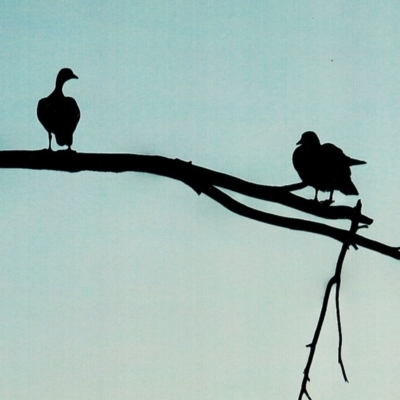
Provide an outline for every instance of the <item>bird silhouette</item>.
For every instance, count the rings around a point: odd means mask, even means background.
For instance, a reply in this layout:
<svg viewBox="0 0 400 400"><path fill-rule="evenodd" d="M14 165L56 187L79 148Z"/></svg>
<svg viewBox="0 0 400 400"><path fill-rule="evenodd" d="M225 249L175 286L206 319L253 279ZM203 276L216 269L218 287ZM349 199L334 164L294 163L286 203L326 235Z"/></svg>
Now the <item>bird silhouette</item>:
<svg viewBox="0 0 400 400"><path fill-rule="evenodd" d="M358 195L358 191L351 179L351 166L365 164L367 162L347 157L341 149L330 143L321 144L319 139L315 132L311 131L307 131L302 134L301 138L297 143L298 146L294 151L292 159L294 167L304 183L315 189L315 196L314 200L318 200L318 191L330 192L330 196L326 203L333 204L333 194L334 190L338 190L346 195Z"/></svg>
<svg viewBox="0 0 400 400"><path fill-rule="evenodd" d="M74 98L64 96L62 89L65 82L71 79L79 79L70 68L62 68L59 72L56 79L55 88L51 94L47 97L39 100L37 108L37 116L39 120L48 133L49 143L48 149L51 150L52 133L54 134L57 144L61 146L67 145L70 151L73 141L73 135L80 118L80 110Z"/></svg>

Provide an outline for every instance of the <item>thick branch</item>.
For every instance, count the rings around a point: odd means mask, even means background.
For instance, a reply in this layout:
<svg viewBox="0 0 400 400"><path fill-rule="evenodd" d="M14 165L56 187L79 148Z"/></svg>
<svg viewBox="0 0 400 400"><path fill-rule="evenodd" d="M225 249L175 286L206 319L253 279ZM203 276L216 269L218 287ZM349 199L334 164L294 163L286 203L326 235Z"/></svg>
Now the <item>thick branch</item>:
<svg viewBox="0 0 400 400"><path fill-rule="evenodd" d="M203 192L232 211L240 215L266 223L297 230L312 232L333 238L341 242L345 240L346 231L323 224L310 221L284 217L262 212L243 205L217 189L213 185L223 187L253 197L279 203L318 216L331 219L351 219L353 209L345 206L335 207L327 207L292 194L287 190L296 190L303 187L303 183L278 187L260 185L244 181L235 177L193 165L189 162L157 156L152 156L129 154L105 154L79 153L68 151L51 152L46 150L38 151L0 151L0 168L48 170L71 172L87 171L106 172L120 172L131 171L151 173L179 180L190 186L199 194ZM389 246L361 236L355 235L355 243L361 246L396 259L400 259L399 248ZM360 222L369 224L373 221L368 217L361 215Z"/></svg>
<svg viewBox="0 0 400 400"><path fill-rule="evenodd" d="M279 187L256 184L225 174L194 165L190 162L158 156L127 154L104 154L82 153L67 151L52 152L45 150L38 151L0 151L0 168L8 168L52 170L70 172L88 171L107 172L122 172L131 171L151 173L164 176L182 181L193 188L200 194L204 186L216 186L259 199L278 203L322 218L333 219L351 219L351 208L344 206L328 206L294 195L291 191L306 187L301 183ZM370 224L374 221L366 216L362 216L361 223Z"/></svg>

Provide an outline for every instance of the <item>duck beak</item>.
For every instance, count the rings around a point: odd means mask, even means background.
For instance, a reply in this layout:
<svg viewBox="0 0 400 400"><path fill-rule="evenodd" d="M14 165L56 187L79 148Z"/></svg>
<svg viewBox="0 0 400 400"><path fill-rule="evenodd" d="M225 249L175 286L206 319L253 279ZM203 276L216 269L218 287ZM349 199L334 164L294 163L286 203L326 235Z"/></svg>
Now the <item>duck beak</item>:
<svg viewBox="0 0 400 400"><path fill-rule="evenodd" d="M298 145L302 144L302 139L301 139L295 144Z"/></svg>
<svg viewBox="0 0 400 400"><path fill-rule="evenodd" d="M71 78L75 79L79 79L78 76L77 77L74 73Z"/></svg>

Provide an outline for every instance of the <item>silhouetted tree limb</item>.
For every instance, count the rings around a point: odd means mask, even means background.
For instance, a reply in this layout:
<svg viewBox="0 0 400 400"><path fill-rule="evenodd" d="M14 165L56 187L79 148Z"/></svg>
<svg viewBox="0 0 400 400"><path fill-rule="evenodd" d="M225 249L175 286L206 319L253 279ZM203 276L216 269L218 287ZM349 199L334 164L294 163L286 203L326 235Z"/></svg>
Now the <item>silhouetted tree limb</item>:
<svg viewBox="0 0 400 400"><path fill-rule="evenodd" d="M299 399L304 395L311 399L307 390L307 384L310 379L309 375L316 348L325 317L332 286L336 285L335 303L339 341L338 346L338 360L344 379L348 382L342 358L342 333L339 300L342 264L350 244L354 247L361 246L399 260L400 256L400 247L392 247L356 234L360 223L368 225L374 221L361 213L361 202L354 208L343 206L329 206L297 196L290 192L306 187L303 183L299 183L277 187L252 183L232 176L194 165L190 162L158 156L127 154L104 154L78 153L71 151L62 151L54 152L42 150L39 151L0 151L0 168L64 171L73 173L82 171L109 172L115 173L132 171L156 174L178 180L186 184L199 194L203 193L236 214L265 223L290 229L318 234L332 238L343 243L336 267L335 275L330 279L327 285L319 318L312 342L308 345L310 352L304 373ZM216 187L227 189L251 197L280 204L319 217L329 219L348 219L352 221L350 232L317 222L280 216L251 208L235 200Z"/></svg>
<svg viewBox="0 0 400 400"><path fill-rule="evenodd" d="M170 159L165 157L129 154L106 154L78 153L70 151L63 151L53 152L46 150L37 151L0 151L0 168L47 170L70 172L90 171L101 172L124 172L131 171L151 173L182 181L193 189L199 194L204 193L237 214L266 223L295 230L306 231L330 237L344 243L347 233L343 230L319 223L310 221L280 216L256 210L238 202L213 186L219 186L252 197L278 203L308 213L328 219L352 219L353 208L345 206L327 206L302 198L291 193L287 190L296 190L304 187L303 183L278 187L254 184L229 175L196 166L178 159ZM356 234L354 245L358 245L380 253L396 259L400 259L400 252L398 247L394 247L360 236ZM373 219L360 214L360 222L368 224L372 223Z"/></svg>
<svg viewBox="0 0 400 400"><path fill-rule="evenodd" d="M151 173L179 180L194 188L199 195L203 187L216 186L240 193L250 197L277 203L326 219L351 219L351 207L341 206L327 206L295 195L291 192L305 187L304 183L299 183L280 187L256 184L222 173L194 165L190 162L158 156L127 154L106 154L80 153L68 151L52 152L45 150L37 151L0 151L0 168L19 168L52 170L70 172L88 171L107 172L124 172L131 171ZM361 223L370 224L374 221L366 216L361 216Z"/></svg>
<svg viewBox="0 0 400 400"><path fill-rule="evenodd" d="M288 228L294 230L305 231L330 237L340 242L344 243L347 239L348 235L348 231L326 225L321 223L305 220L280 216L273 214L260 211L247 206L240 203L221 191L214 187L204 190L204 193L231 211L245 217L273 225ZM400 260L400 252L398 247L392 247L356 234L352 243L353 247L357 245L399 260Z"/></svg>
<svg viewBox="0 0 400 400"><path fill-rule="evenodd" d="M307 384L310 380L310 376L309 376L318 341L326 314L329 299L332 286L336 284L336 289L335 302L339 337L338 352L338 362L341 368L343 376L345 381L348 382L342 358L342 332L340 316L339 295L341 280L341 273L345 256L350 246L354 244L355 237L356 233L359 228L359 217L361 213L361 201L359 200L354 208L354 214L349 232L347 232L347 237L342 246L338 259L335 271L335 273L328 282L326 289L320 314L312 342L306 347L310 347L310 351L307 363L305 368L299 396L299 400L301 400L304 394L310 400L311 398L307 389Z"/></svg>

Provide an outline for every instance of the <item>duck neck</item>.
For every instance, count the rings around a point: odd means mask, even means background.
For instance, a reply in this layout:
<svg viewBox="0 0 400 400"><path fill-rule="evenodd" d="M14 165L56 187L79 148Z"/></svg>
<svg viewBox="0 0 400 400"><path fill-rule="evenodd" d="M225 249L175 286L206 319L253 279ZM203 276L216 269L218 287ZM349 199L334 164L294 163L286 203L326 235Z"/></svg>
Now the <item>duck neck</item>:
<svg viewBox="0 0 400 400"><path fill-rule="evenodd" d="M58 78L56 79L56 83L55 87L54 92L59 94L63 94L63 91L62 91L64 83L66 82Z"/></svg>

